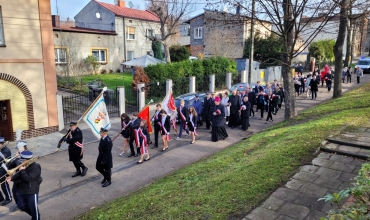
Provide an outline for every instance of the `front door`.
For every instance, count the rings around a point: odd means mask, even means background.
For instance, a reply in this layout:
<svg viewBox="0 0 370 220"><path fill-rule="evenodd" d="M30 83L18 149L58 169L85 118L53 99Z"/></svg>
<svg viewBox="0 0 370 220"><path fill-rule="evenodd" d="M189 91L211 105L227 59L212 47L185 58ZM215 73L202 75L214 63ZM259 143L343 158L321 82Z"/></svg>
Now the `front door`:
<svg viewBox="0 0 370 220"><path fill-rule="evenodd" d="M13 140L13 131L11 117L10 100L0 100L0 137L4 137L5 140Z"/></svg>

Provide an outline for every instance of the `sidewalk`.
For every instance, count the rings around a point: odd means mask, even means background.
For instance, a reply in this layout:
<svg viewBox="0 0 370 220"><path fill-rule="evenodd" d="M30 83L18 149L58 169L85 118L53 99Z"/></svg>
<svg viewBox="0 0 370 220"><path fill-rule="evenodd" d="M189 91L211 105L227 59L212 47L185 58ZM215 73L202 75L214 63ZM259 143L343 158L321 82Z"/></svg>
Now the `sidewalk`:
<svg viewBox="0 0 370 220"><path fill-rule="evenodd" d="M99 183L102 178L95 169L95 163L98 152L97 140L91 133L90 129L81 124L80 128L84 131L85 151L83 161L89 169L86 176L73 178L69 177L75 172L73 164L68 161L68 154L65 150L67 146L63 144L62 151L54 153L58 142L64 133L57 132L49 135L37 138L28 139L29 146L40 145L37 149L33 150L36 155L48 155L39 159L42 169L42 176L44 180L41 186L39 197L39 207L42 219L72 219L92 208L128 194L149 185L154 181L167 175L183 167L215 153L247 137L245 132L238 129L227 129L230 137L216 144L210 144L210 132L199 127L199 134L195 144L189 144L191 138L185 137L178 141L174 140L176 136L172 133L169 149L163 153L161 147L149 150L152 159L140 165L135 164L138 158L118 157L122 147L122 136L116 139L112 152L114 165L112 179L112 185L107 188L102 188ZM328 93L324 88L320 87L317 100L312 100L301 96L297 98L298 111L312 107L332 97L332 92ZM14 201L8 205L0 208L0 219L18 220L29 219L27 214L17 211L13 212L16 207ZM258 114L250 120L251 128L247 131L258 132L279 122L283 121L283 109L274 118L274 122L267 124L260 120ZM344 92L370 81L370 77L364 76L361 84L342 84ZM112 119L112 127L108 135L113 136L120 130L119 119ZM10 143L10 147L14 153L14 143Z"/></svg>

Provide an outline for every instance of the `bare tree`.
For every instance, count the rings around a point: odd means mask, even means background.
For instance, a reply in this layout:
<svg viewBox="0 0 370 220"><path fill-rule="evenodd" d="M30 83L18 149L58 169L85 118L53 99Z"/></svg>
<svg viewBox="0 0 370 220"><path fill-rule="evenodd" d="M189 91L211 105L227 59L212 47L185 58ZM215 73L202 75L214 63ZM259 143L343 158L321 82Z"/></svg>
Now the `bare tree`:
<svg viewBox="0 0 370 220"><path fill-rule="evenodd" d="M287 120L297 115L296 107L296 103L293 86L291 68L293 58L297 56L296 50L300 51L306 49L319 32L323 30L330 18L330 15L334 13L338 3L322 0L254 0L256 4L256 11L255 16L260 19L264 19L272 22L274 27L271 31L283 40L284 44L282 55L281 54L282 72L285 95L285 113L284 118ZM239 5L246 15L251 15L251 4L253 0L224 0L232 6ZM305 40L303 44L298 48L295 46L300 39L301 35ZM214 5L218 0L207 0Z"/></svg>
<svg viewBox="0 0 370 220"><path fill-rule="evenodd" d="M166 62L171 62L169 50L170 45L169 38L174 35L179 31L177 29L180 19L193 11L194 7L195 0L146 0L146 5L148 10L155 14L159 18L160 22L160 34L156 35L149 35L145 33L146 37L153 41L158 41L163 44L166 57Z"/></svg>

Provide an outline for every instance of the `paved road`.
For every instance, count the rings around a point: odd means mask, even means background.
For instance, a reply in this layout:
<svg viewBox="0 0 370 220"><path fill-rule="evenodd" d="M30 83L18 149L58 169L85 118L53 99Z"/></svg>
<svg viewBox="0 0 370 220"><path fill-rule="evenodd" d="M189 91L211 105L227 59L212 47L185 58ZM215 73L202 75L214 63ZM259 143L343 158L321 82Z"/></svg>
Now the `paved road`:
<svg viewBox="0 0 370 220"><path fill-rule="evenodd" d="M97 154L97 143L90 143L85 145L85 152L83 162L88 166L89 170L86 176L73 178L70 177L75 171L72 163L68 161L67 151L62 151L52 154L48 154L54 151L55 145L62 134L58 133L49 135L47 141L42 141L41 138L37 139L41 146L37 149L42 155L47 155L38 160L42 167L42 175L44 180L41 186L40 195L39 207L42 219L71 219L91 209L113 199L126 195L150 184L155 180L170 174L178 169L202 159L238 142L246 137L246 133L238 129L228 129L229 137L225 141L221 141L216 143L210 142L210 132L199 128L200 133L195 144L189 144L190 138L186 137L178 141L174 140L176 135L172 135L172 140L169 146L169 150L163 153L160 149L150 150L151 156L151 160L140 165L135 164L138 158L119 157L118 155L121 149L122 138L117 138L113 149L114 163L112 181L112 185L106 188L101 187L100 182L102 178L95 169L95 162ZM325 89L320 87L320 89L317 100L306 99L302 96L297 98L298 111L314 106L332 97L332 92L328 93ZM18 220L29 219L29 216L19 211L13 211L15 208L14 202L5 207L0 207L0 219ZM248 131L258 132L270 126L283 120L283 112L279 112L277 116L274 116L274 123L265 124L257 117L250 119L251 127ZM120 128L119 123L113 123L110 135L114 135ZM343 85L344 92L359 85L353 83ZM370 77L365 75L362 80L363 82L370 82ZM84 130L85 137L91 135L88 130Z"/></svg>

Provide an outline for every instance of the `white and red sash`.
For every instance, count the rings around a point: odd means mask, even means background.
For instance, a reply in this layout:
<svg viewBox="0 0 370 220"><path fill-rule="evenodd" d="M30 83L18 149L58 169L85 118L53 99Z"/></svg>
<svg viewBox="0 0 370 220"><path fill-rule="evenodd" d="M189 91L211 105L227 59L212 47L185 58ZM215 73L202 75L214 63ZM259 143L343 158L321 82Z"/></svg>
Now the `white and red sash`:
<svg viewBox="0 0 370 220"><path fill-rule="evenodd" d="M180 112L179 110L180 116L182 119L182 120L186 122L186 119L182 112L182 108L184 107L180 106Z"/></svg>
<svg viewBox="0 0 370 220"><path fill-rule="evenodd" d="M173 119L172 121L172 125L173 129L177 130L176 129L176 125L177 127L176 123L176 119Z"/></svg>
<svg viewBox="0 0 370 220"><path fill-rule="evenodd" d="M194 129L194 134L197 135L198 134L196 130L196 127L193 122L192 118L191 117L190 121Z"/></svg>
<svg viewBox="0 0 370 220"><path fill-rule="evenodd" d="M146 136L143 132L141 128L139 128L138 131L138 133L142 139L141 143L140 141L140 146L141 154L143 155L147 153L146 147L147 145L147 140Z"/></svg>
<svg viewBox="0 0 370 220"><path fill-rule="evenodd" d="M170 136L163 123L162 125L160 122L157 122L158 124L166 135L166 139L169 141L170 140Z"/></svg>
<svg viewBox="0 0 370 220"><path fill-rule="evenodd" d="M139 134L138 129L133 129L135 140L136 147L139 147Z"/></svg>
<svg viewBox="0 0 370 220"><path fill-rule="evenodd" d="M77 140L75 143L75 145L81 148L81 152L80 154L81 156L84 152L84 148L83 143L79 143Z"/></svg>
<svg viewBox="0 0 370 220"><path fill-rule="evenodd" d="M123 125L123 130L127 130L125 129L130 125L131 121L128 122L130 123L125 124L124 120L122 123Z"/></svg>

